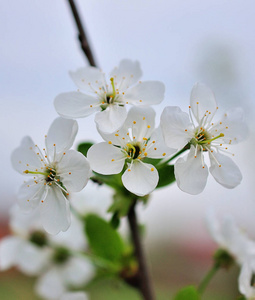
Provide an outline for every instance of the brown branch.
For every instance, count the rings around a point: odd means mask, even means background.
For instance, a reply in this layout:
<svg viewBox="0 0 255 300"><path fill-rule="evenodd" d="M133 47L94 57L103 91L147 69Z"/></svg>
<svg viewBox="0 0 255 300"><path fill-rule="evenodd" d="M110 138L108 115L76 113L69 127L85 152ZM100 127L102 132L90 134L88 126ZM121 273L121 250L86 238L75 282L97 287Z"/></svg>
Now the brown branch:
<svg viewBox="0 0 255 300"><path fill-rule="evenodd" d="M154 294L150 280L149 274L146 263L145 256L143 250L140 236L135 208L136 202L135 203L130 209L128 216L129 225L133 242L135 250L135 255L137 259L139 267L138 278L139 282L138 283L140 291L143 296L144 300L153 300L155 299Z"/></svg>
<svg viewBox="0 0 255 300"><path fill-rule="evenodd" d="M79 42L80 40L81 47L91 66L96 66L96 63L89 45L87 37L83 26L79 15L78 11L74 2L74 0L68 0L69 3L72 11L73 16L75 20L78 30L79 34L78 35Z"/></svg>

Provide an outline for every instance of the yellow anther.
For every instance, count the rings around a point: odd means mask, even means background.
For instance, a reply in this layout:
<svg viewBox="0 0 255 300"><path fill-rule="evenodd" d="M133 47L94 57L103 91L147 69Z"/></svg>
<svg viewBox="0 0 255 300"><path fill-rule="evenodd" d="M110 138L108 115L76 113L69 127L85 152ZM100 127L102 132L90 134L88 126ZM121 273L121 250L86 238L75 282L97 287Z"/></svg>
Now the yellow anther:
<svg viewBox="0 0 255 300"><path fill-rule="evenodd" d="M114 160L115 159L110 160L113 162Z"/></svg>
<svg viewBox="0 0 255 300"><path fill-rule="evenodd" d="M145 120L145 117L143 117L143 120Z"/></svg>
<svg viewBox="0 0 255 300"><path fill-rule="evenodd" d="M142 102L142 100L139 100L139 102Z"/></svg>
<svg viewBox="0 0 255 300"><path fill-rule="evenodd" d="M116 133L115 136L119 136L120 135Z"/></svg>
<svg viewBox="0 0 255 300"><path fill-rule="evenodd" d="M161 154L164 156L167 154L165 153Z"/></svg>
<svg viewBox="0 0 255 300"><path fill-rule="evenodd" d="M143 137L143 140L147 141L147 138Z"/></svg>
<svg viewBox="0 0 255 300"><path fill-rule="evenodd" d="M111 140L110 142L109 140L108 144L112 144Z"/></svg>
<svg viewBox="0 0 255 300"><path fill-rule="evenodd" d="M147 156L147 152L146 153L145 151L144 156Z"/></svg>
<svg viewBox="0 0 255 300"><path fill-rule="evenodd" d="M69 172L69 175L71 175L71 172Z"/></svg>
<svg viewBox="0 0 255 300"><path fill-rule="evenodd" d="M154 171L154 168L151 168L151 171Z"/></svg>
<svg viewBox="0 0 255 300"><path fill-rule="evenodd" d="M150 128L152 126L148 125L147 128Z"/></svg>
<svg viewBox="0 0 255 300"><path fill-rule="evenodd" d="M128 169L129 173L131 170L132 169Z"/></svg>
<svg viewBox="0 0 255 300"><path fill-rule="evenodd" d="M157 150L157 148L154 148L154 150Z"/></svg>
<svg viewBox="0 0 255 300"><path fill-rule="evenodd" d="M136 121L133 121L133 124L136 124Z"/></svg>

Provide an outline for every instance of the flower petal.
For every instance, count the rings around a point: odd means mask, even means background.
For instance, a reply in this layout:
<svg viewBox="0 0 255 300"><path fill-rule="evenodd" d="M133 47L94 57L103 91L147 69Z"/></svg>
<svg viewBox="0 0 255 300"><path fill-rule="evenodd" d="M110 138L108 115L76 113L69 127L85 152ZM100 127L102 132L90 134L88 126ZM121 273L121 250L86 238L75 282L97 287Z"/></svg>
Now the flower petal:
<svg viewBox="0 0 255 300"><path fill-rule="evenodd" d="M253 285L251 285L251 281L253 276L254 270L252 270L252 269L249 262L247 260L247 262L243 264L241 270L238 280L239 289L240 293L244 295L247 299L254 299L255 297L255 289Z"/></svg>
<svg viewBox="0 0 255 300"><path fill-rule="evenodd" d="M167 146L171 148L177 149L181 149L191 140L193 136L190 132L192 131L192 126L188 114L182 111L179 107L173 106L167 106L164 110L161 116L161 126L164 139Z"/></svg>
<svg viewBox="0 0 255 300"><path fill-rule="evenodd" d="M90 166L88 161L84 155L74 150L68 150L59 163L57 169L57 173L60 177L60 180L64 185L68 191L76 192L80 191L84 188L88 181L91 174Z"/></svg>
<svg viewBox="0 0 255 300"><path fill-rule="evenodd" d="M86 117L98 110L100 110L100 103L99 98L98 100L96 96L92 96L79 92L67 92L69 93L64 93L60 94L55 98L54 103L55 108L58 114L63 117L68 118L81 118Z"/></svg>
<svg viewBox="0 0 255 300"><path fill-rule="evenodd" d="M206 165L202 166L202 155L203 155L201 151L197 151L197 154L195 158L195 147L191 145L190 153L183 158L180 158L176 161L175 166L175 175L178 187L183 191L193 195L199 194L204 190L206 183L208 175L208 169Z"/></svg>
<svg viewBox="0 0 255 300"><path fill-rule="evenodd" d="M242 175L239 169L232 159L226 156L219 153L214 153L213 151L213 156L209 151L210 155L211 166L209 170L212 175L216 181L225 187L230 189L235 187L240 183L242 179Z"/></svg>
<svg viewBox="0 0 255 300"><path fill-rule="evenodd" d="M79 88L87 92L91 93L95 93L95 89L97 90L98 88L103 86L104 84L104 76L102 72L97 68L96 67L88 66L89 67L81 68L73 72L71 70L69 73L72 79L77 86Z"/></svg>
<svg viewBox="0 0 255 300"><path fill-rule="evenodd" d="M52 253L46 248L42 248L35 245L34 245L28 241L23 240L25 241L24 242L20 248L19 246L19 250L17 254L17 265L19 269L20 270L24 273L28 275L39 275L42 271L47 265L49 261L50 257Z"/></svg>
<svg viewBox="0 0 255 300"><path fill-rule="evenodd" d="M156 187L158 183L159 177L158 172L154 166L150 164L144 163L143 163L139 160L135 160L137 161L133 161L133 164L129 166L122 176L122 182L126 189L135 194L139 196L143 196L148 194L152 192Z"/></svg>
<svg viewBox="0 0 255 300"><path fill-rule="evenodd" d="M71 146L72 146L78 130L78 125L76 121L62 118L59 117L54 120L49 129L48 132L45 143L46 143L47 150L48 154L52 157L54 157L54 154L57 153L64 152L71 148Z"/></svg>
<svg viewBox="0 0 255 300"><path fill-rule="evenodd" d="M97 124L100 131L107 133L111 133L120 128L126 120L127 114L126 108L121 106L115 105L109 105L105 110L97 113L95 117L95 121Z"/></svg>
<svg viewBox="0 0 255 300"><path fill-rule="evenodd" d="M160 127L156 128L158 129L155 129L150 138L150 139L147 144L148 144L147 148L146 149L149 158L166 158L175 153L177 151L174 149L170 148L166 146L163 138L162 131Z"/></svg>
<svg viewBox="0 0 255 300"><path fill-rule="evenodd" d="M18 204L21 209L25 212L29 212L33 210L39 205L40 201L44 200L45 196L46 188L43 182L36 184L34 180L31 180L27 182L22 184L19 190L18 196Z"/></svg>
<svg viewBox="0 0 255 300"><path fill-rule="evenodd" d="M132 61L128 59L123 59L119 64L119 66L113 69L110 73L110 77L114 77L115 85L119 90L124 91L129 87L134 84L140 79L142 75L142 71L141 71L139 62L137 61Z"/></svg>
<svg viewBox="0 0 255 300"><path fill-rule="evenodd" d="M161 103L164 99L165 87L163 83L159 81L146 81L140 83L133 87L127 90L124 96L124 101L130 103L128 104L141 105L152 105Z"/></svg>
<svg viewBox="0 0 255 300"><path fill-rule="evenodd" d="M222 137L223 143L232 144L236 144L243 140L247 138L249 132L248 127L244 119L244 113L242 108L238 107L237 108L233 108L227 111L223 116L218 124L217 124L211 129L214 131L218 133L218 134L223 132L224 136L223 139Z"/></svg>
<svg viewBox="0 0 255 300"><path fill-rule="evenodd" d="M60 271L56 268L52 268L41 276L37 282L36 287L36 291L38 295L45 299L50 299L55 300L60 298L62 294L64 294L67 290L61 277L61 275Z"/></svg>
<svg viewBox="0 0 255 300"><path fill-rule="evenodd" d="M96 144L89 148L87 155L87 157L90 163L92 170L101 174L107 175L112 174L117 174L121 172L123 168L125 160L125 155L122 153L121 149L105 142L101 142L103 143Z"/></svg>
<svg viewBox="0 0 255 300"><path fill-rule="evenodd" d="M207 111L212 114L214 114L217 108L217 103L216 103L214 95L210 88L203 84L199 83L196 83L191 91L190 102L192 112L196 119L199 124L201 122L200 121Z"/></svg>
<svg viewBox="0 0 255 300"><path fill-rule="evenodd" d="M8 236L2 239L1 238L0 247L0 270L3 271L8 269L16 265L17 260L17 256L19 249L23 242L21 238L13 236Z"/></svg>
<svg viewBox="0 0 255 300"><path fill-rule="evenodd" d="M63 278L66 283L73 286L78 287L82 285L84 285L89 281L91 280L95 272L94 269L90 261L80 257L71 257L67 262L64 267L62 273Z"/></svg>
<svg viewBox="0 0 255 300"><path fill-rule="evenodd" d="M35 149L35 145L31 138L27 136L22 139L20 147L16 148L13 152L11 156L11 160L13 168L18 172L24 175L24 170L35 171L36 169L40 169L44 165L42 161L40 156L36 154Z"/></svg>
<svg viewBox="0 0 255 300"><path fill-rule="evenodd" d="M61 231L65 231L69 228L70 224L70 212L69 201L65 197L59 187L52 186L47 188L47 195L44 201L40 204L41 212L41 216L42 224L44 228L48 233L52 234L56 234Z"/></svg>

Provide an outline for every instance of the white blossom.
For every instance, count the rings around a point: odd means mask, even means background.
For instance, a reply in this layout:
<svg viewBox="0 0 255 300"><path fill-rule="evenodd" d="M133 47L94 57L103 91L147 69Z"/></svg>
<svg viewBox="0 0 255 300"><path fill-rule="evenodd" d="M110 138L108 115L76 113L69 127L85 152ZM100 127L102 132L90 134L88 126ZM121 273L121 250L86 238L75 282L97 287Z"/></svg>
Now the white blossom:
<svg viewBox="0 0 255 300"><path fill-rule="evenodd" d="M127 116L126 104L145 106L159 103L163 100L165 91L164 84L158 81L149 81L141 82L139 80L142 75L139 62L126 59L120 62L119 66L113 69L110 73L108 79L101 70L95 67L88 67L79 69L75 72L70 72L71 77L78 88L78 92L73 92L63 93L57 96L54 103L56 111L63 117L68 118L80 118L85 117L95 112L98 112L95 117L95 121L102 132L111 133L120 128L123 124Z"/></svg>
<svg viewBox="0 0 255 300"><path fill-rule="evenodd" d="M233 256L233 257L238 264L241 265L255 256L255 242L249 238L245 231L238 227L234 220L232 216L228 215L223 217L225 218L220 222L215 215L213 211L209 211L207 215L207 221L209 230L211 235L220 248L223 249Z"/></svg>
<svg viewBox="0 0 255 300"><path fill-rule="evenodd" d="M80 153L74 150L70 150L78 130L77 121L57 118L52 124L45 139L45 147L42 152L34 143L30 137L23 138L20 147L13 151L11 159L14 169L25 176L33 176L33 178L25 182L21 187L18 194L18 203L23 210L28 212L39 206L41 215L42 224L46 231L52 234L57 234L58 232L67 230L70 225L70 212L68 196L70 192L77 192L83 189L87 183L91 173L90 167L86 158Z"/></svg>
<svg viewBox="0 0 255 300"><path fill-rule="evenodd" d="M173 150L165 146L160 129L155 129L155 111L151 108L142 108L134 107L129 110L128 116L122 128L111 134L106 134L99 131L105 142L93 145L89 150L87 156L93 170L104 175L121 173L126 161L128 166L122 176L122 182L126 189L139 196L143 196L150 193L156 188L159 179L158 172L154 165L145 162L146 158L163 158L168 156L173 153Z"/></svg>
<svg viewBox="0 0 255 300"><path fill-rule="evenodd" d="M174 107L170 106L165 108L161 117L161 126L164 138L167 146L179 150L189 144L190 150L186 156L177 160L175 164L175 175L177 183L180 189L191 194L198 194L202 192L206 184L208 173L208 168L204 160L204 153L208 153L211 165L209 169L215 180L223 186L227 188L234 188L241 182L242 178L240 170L230 157L226 156L225 153L232 155L229 151L228 147L241 141L247 136L248 130L244 120L242 108L234 108L225 113L219 121L213 121L214 117L218 109L213 93L209 88L202 84L196 84L193 88L191 94L189 110L189 114L185 113L178 107Z"/></svg>
<svg viewBox="0 0 255 300"><path fill-rule="evenodd" d="M60 300L88 300L88 297L86 293L82 292L70 292L63 294L60 298Z"/></svg>

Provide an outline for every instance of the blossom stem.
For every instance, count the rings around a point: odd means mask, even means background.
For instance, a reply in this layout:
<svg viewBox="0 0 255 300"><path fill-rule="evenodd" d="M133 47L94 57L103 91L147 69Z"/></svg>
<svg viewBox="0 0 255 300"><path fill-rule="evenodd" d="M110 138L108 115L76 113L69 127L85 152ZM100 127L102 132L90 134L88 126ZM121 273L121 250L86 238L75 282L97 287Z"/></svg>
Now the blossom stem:
<svg viewBox="0 0 255 300"><path fill-rule="evenodd" d="M135 255L137 259L139 267L138 280L139 280L138 285L140 291L143 296L144 300L153 300L155 299L154 294L152 287L150 278L146 263L145 256L143 250L139 232L138 224L135 209L136 201L131 207L129 212L128 215L128 220L132 238L134 246Z"/></svg>
<svg viewBox="0 0 255 300"><path fill-rule="evenodd" d="M77 9L75 4L74 0L68 0L69 3L72 11L73 16L75 20L78 30L79 34L78 35L79 42L80 40L81 47L91 66L96 66L96 63L94 58L90 47L88 41L85 31L83 26Z"/></svg>
<svg viewBox="0 0 255 300"><path fill-rule="evenodd" d="M220 265L217 263L216 262L206 275L200 283L197 290L198 290L199 294L202 295L202 294L205 290L209 283L216 273L220 268Z"/></svg>

